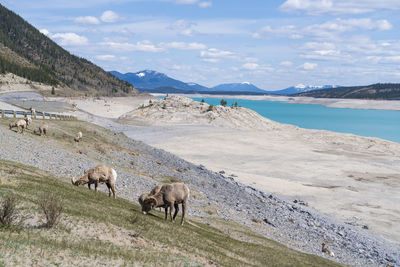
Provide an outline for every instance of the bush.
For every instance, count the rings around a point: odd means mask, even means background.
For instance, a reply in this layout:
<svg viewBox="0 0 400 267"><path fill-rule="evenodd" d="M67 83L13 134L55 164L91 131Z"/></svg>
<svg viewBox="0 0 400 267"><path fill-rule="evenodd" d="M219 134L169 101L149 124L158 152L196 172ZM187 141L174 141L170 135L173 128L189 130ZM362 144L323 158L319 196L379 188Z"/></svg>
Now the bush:
<svg viewBox="0 0 400 267"><path fill-rule="evenodd" d="M214 106L213 105L209 105L208 109L206 110L208 111L212 111Z"/></svg>
<svg viewBox="0 0 400 267"><path fill-rule="evenodd" d="M0 226L7 228L8 228L13 225L17 217L16 210L17 201L15 197L10 195L5 197L1 204L0 209Z"/></svg>
<svg viewBox="0 0 400 267"><path fill-rule="evenodd" d="M46 194L45 192L39 200L39 203L38 203L42 210L45 216L46 220L46 227L51 228L57 225L59 221L60 217L61 214L63 210L63 206L61 201L59 198L52 194Z"/></svg>
<svg viewBox="0 0 400 267"><path fill-rule="evenodd" d="M227 100L226 102L223 98L220 102L220 103L222 106L226 106L227 104Z"/></svg>

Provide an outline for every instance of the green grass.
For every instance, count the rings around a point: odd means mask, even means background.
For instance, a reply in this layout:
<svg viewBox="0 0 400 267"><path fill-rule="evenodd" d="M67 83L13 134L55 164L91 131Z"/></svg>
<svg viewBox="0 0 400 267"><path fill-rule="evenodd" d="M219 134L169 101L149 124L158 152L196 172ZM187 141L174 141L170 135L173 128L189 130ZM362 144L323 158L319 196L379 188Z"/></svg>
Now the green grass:
<svg viewBox="0 0 400 267"><path fill-rule="evenodd" d="M154 216L142 215L139 206L124 199L113 200L103 193L97 193L90 191L85 187L76 187L42 171L13 162L0 161L0 173L3 178L0 187L0 196L11 194L15 195L20 201L19 212L23 213L36 214L40 213L37 201L44 192L52 192L61 198L65 206L63 215L64 219L56 229L48 229L40 227L40 222L36 227L13 231L4 229L0 230L0 255L9 255L13 255L14 262L18 263L18 258L24 258L27 252L30 257L39 257L40 253L56 255L48 258L56 262L62 254L62 264L69 260L93 258L103 261L115 261L129 265L133 263L192 266L215 263L219 265L230 266L336 266L336 264L319 257L297 252L275 242L262 237L236 224L225 223L224 228L236 233L247 236L255 242L245 242L232 238L220 230L198 222L191 221L182 226L177 223L165 222L162 213L153 211ZM99 240L84 234L77 238L75 234L76 226L64 222L66 218L81 225L93 226L100 223L105 226L101 230L125 231L138 234L142 240L140 244L125 245L119 245L106 240ZM0 258L0 267L2 260L7 266L8 262L4 256ZM105 233L99 232L100 237Z"/></svg>

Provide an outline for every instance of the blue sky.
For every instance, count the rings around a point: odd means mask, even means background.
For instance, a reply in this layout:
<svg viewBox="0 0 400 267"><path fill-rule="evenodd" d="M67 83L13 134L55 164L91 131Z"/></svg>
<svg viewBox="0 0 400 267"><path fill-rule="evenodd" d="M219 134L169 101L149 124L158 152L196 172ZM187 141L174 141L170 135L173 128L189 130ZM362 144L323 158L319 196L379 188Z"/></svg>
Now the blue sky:
<svg viewBox="0 0 400 267"><path fill-rule="evenodd" d="M222 83L248 81L263 89L276 90L299 84L321 85L326 84L349 85L363 85L380 82L400 82L400 0L394 0L248 0L71 0L67 1L53 0L0 0L1 4L14 11L73 54L86 58L107 70L116 70L122 72L134 72L146 69L157 70L179 80L213 86Z"/></svg>

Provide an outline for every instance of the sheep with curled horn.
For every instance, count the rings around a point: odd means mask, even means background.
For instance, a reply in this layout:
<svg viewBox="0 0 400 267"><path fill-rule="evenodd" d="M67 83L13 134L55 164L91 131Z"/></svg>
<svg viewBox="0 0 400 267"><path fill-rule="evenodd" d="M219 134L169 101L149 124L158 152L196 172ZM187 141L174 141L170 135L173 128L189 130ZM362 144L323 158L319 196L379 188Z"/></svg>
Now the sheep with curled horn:
<svg viewBox="0 0 400 267"><path fill-rule="evenodd" d="M97 193L97 188L99 183L105 183L108 188L109 192L109 197L111 197L111 193L113 194L113 198L116 199L116 190L115 185L117 177L117 174L115 170L103 165L99 165L95 167L86 171L82 177L76 180L73 176L71 179L72 185L78 186L88 184L89 191L91 188L91 184L95 184L95 190Z"/></svg>
<svg viewBox="0 0 400 267"><path fill-rule="evenodd" d="M26 123L26 129L28 129L28 126L32 123L32 119L28 117L25 117L24 119Z"/></svg>
<svg viewBox="0 0 400 267"><path fill-rule="evenodd" d="M154 195L148 197L144 199L142 207L142 213L146 214L152 209L156 207L161 207L165 209L165 221L168 217L168 208L171 222L175 221L175 219L179 210L179 204L183 205L182 206L182 214L181 225L183 225L186 212L187 204L189 197L190 191L188 187L183 183L174 183L170 184L166 184L162 185L160 191ZM174 214L172 217L172 207L176 208Z"/></svg>
<svg viewBox="0 0 400 267"><path fill-rule="evenodd" d="M144 194L140 195L139 200L138 198L139 203L142 207L142 211L143 210L143 206L145 199L146 199L150 196L152 196L158 193L161 189L162 185L157 185L157 186L153 188L149 194ZM160 210L161 212L161 207L159 208Z"/></svg>
<svg viewBox="0 0 400 267"><path fill-rule="evenodd" d="M81 131L79 131L74 139L75 142L79 142L81 139L83 135Z"/></svg>

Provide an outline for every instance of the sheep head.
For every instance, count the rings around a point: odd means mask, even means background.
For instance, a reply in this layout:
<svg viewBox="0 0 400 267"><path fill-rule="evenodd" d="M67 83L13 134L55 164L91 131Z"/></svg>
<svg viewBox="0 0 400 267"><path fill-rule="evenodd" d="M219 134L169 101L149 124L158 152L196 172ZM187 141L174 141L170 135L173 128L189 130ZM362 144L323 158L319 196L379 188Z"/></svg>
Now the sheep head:
<svg viewBox="0 0 400 267"><path fill-rule="evenodd" d="M142 213L145 214L146 214L151 210L157 205L157 200L153 197L152 196L147 198L146 198L143 203L142 206Z"/></svg>
<svg viewBox="0 0 400 267"><path fill-rule="evenodd" d="M148 194L144 194L140 195L140 196L138 200L140 205L143 207L143 204L145 200L148 196Z"/></svg>

